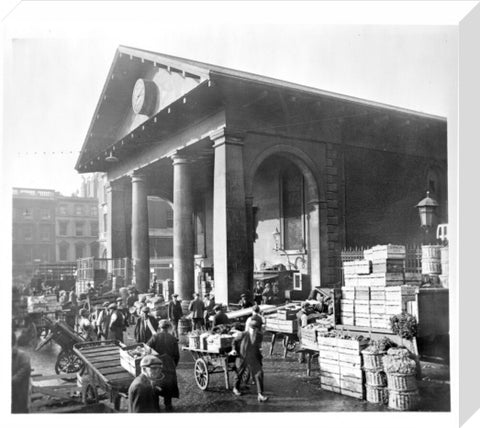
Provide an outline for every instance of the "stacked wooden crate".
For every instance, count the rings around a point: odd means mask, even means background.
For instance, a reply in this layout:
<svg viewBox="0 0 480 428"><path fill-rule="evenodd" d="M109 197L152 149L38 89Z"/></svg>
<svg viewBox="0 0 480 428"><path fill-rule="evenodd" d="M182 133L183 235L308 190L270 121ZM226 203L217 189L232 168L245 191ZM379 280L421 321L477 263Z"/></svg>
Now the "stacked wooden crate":
<svg viewBox="0 0 480 428"><path fill-rule="evenodd" d="M380 245L364 251L365 260L359 260L344 263L345 285L342 290L341 311L340 319L342 324L381 329L390 329L390 317L408 309L407 302L415 300L415 286L405 286L405 247L398 245Z"/></svg>
<svg viewBox="0 0 480 428"><path fill-rule="evenodd" d="M320 381L322 389L327 390L361 399L364 399L364 387L362 367L361 352L368 344L367 340L348 339L336 337L326 337L318 336L317 338L319 353Z"/></svg>
<svg viewBox="0 0 480 428"><path fill-rule="evenodd" d="M296 319L292 320L288 320L280 319L276 316L270 316L265 318L265 330L268 331L284 333L296 333L298 328L298 323Z"/></svg>

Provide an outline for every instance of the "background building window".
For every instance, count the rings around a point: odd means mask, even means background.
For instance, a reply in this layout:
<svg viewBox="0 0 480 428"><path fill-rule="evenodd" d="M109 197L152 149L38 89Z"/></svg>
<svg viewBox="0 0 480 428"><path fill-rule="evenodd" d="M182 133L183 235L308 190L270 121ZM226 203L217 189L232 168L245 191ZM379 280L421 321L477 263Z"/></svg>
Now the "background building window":
<svg viewBox="0 0 480 428"><path fill-rule="evenodd" d="M85 243L78 243L76 244L75 245L75 257L76 259L83 258L84 256Z"/></svg>
<svg viewBox="0 0 480 428"><path fill-rule="evenodd" d="M50 225L40 225L40 239L43 241L50 241L51 239L51 230Z"/></svg>
<svg viewBox="0 0 480 428"><path fill-rule="evenodd" d="M150 247L150 257L155 258L169 257L173 257L173 237L153 237L149 239Z"/></svg>
<svg viewBox="0 0 480 428"><path fill-rule="evenodd" d="M25 225L23 229L23 235L25 240L32 240L33 238L33 225Z"/></svg>
<svg viewBox="0 0 480 428"><path fill-rule="evenodd" d="M59 221L59 234L60 236L64 236L68 235L68 222L66 221Z"/></svg>
<svg viewBox="0 0 480 428"><path fill-rule="evenodd" d="M74 210L75 208L75 215L82 216L84 214L83 211L83 207L84 206L76 204L78 205L75 205Z"/></svg>
<svg viewBox="0 0 480 428"><path fill-rule="evenodd" d="M166 227L171 228L173 227L173 208L172 210L169 206L166 211Z"/></svg>
<svg viewBox="0 0 480 428"><path fill-rule="evenodd" d="M41 208L40 211L40 215L41 219L50 219L51 217L50 209L48 208Z"/></svg>
<svg viewBox="0 0 480 428"><path fill-rule="evenodd" d="M103 216L103 232L107 232L108 222L107 213L104 213Z"/></svg>
<svg viewBox="0 0 480 428"><path fill-rule="evenodd" d="M90 224L91 236L98 236L98 222L91 222Z"/></svg>
<svg viewBox="0 0 480 428"><path fill-rule="evenodd" d="M91 208L91 216L95 216L94 217L98 216L98 209L96 205L92 205Z"/></svg>
<svg viewBox="0 0 480 428"><path fill-rule="evenodd" d="M75 222L75 236L83 236L84 234L84 223L82 222Z"/></svg>
<svg viewBox="0 0 480 428"><path fill-rule="evenodd" d="M59 208L59 214L63 215L67 215L68 214L68 210L66 205L60 205Z"/></svg>
<svg viewBox="0 0 480 428"><path fill-rule="evenodd" d="M68 249L69 245L66 243L60 243L59 246L59 260L62 261L68 261Z"/></svg>
<svg viewBox="0 0 480 428"><path fill-rule="evenodd" d="M98 254L99 246L98 242L94 242L90 244L90 256L93 257L98 258Z"/></svg>

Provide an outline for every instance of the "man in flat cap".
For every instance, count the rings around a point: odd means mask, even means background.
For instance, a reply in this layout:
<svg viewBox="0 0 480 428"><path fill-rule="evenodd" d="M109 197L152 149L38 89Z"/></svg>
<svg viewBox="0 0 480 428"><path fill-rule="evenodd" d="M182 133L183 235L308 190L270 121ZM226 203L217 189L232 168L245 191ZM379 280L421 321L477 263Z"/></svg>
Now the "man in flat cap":
<svg viewBox="0 0 480 428"><path fill-rule="evenodd" d="M253 306L253 304L249 299L247 294L246 293L242 293L240 297L241 297L240 301L238 303L241 309L243 309L248 308Z"/></svg>
<svg viewBox="0 0 480 428"><path fill-rule="evenodd" d="M223 306L221 304L217 304L214 308L215 312L212 323L212 329L220 325L226 325L230 323L230 321L228 317L224 312L223 310Z"/></svg>
<svg viewBox="0 0 480 428"><path fill-rule="evenodd" d="M260 328L261 326L258 320L254 319L249 322L248 330L237 335L233 342L233 349L230 355L240 355L236 362L237 367L235 383L233 393L238 396L242 395L239 389L246 369L248 368L256 384L257 390L257 400L264 403L269 398L264 395L264 390L263 379L264 375L263 371L261 347L263 338Z"/></svg>
<svg viewBox="0 0 480 428"><path fill-rule="evenodd" d="M202 328L204 323L204 313L205 307L204 303L200 298L199 293L195 293L193 297L195 298L190 302L189 306L189 310L192 315L192 330L198 330Z"/></svg>
<svg viewBox="0 0 480 428"><path fill-rule="evenodd" d="M129 388L128 393L128 411L131 413L153 413L160 412L159 398L161 390L160 382L164 376L163 371L163 365L160 359L152 355L147 355L140 361L141 370L141 374L134 379Z"/></svg>
<svg viewBox="0 0 480 428"><path fill-rule="evenodd" d="M141 316L137 319L134 331L134 337L137 343L147 343L150 338L157 332L158 326L158 322L156 318L150 315L150 310L147 306L143 306L141 310Z"/></svg>
<svg viewBox="0 0 480 428"><path fill-rule="evenodd" d="M203 301L205 309L204 310L204 324L206 329L209 329L210 323L209 319L211 315L214 315L215 300L213 295L212 295L208 292L207 291L204 295L204 299Z"/></svg>
<svg viewBox="0 0 480 428"><path fill-rule="evenodd" d="M174 293L168 305L168 318L172 325L172 333L177 340L179 338L178 329L179 320L182 318L183 314L180 301L178 299L178 294Z"/></svg>
<svg viewBox="0 0 480 428"><path fill-rule="evenodd" d="M112 340L117 340L123 343L123 332L125 328L124 322L124 318L123 313L119 311L116 303L111 303L108 307L108 332L107 339Z"/></svg>
<svg viewBox="0 0 480 428"><path fill-rule="evenodd" d="M158 353L160 359L163 363L165 378L162 382L162 390L161 394L164 398L164 403L167 411L173 411L172 398L179 398L179 391L177 382L176 369L180 357L178 343L177 339L170 334L171 323L167 320L161 320L159 323L159 332L151 337L147 344L149 346Z"/></svg>

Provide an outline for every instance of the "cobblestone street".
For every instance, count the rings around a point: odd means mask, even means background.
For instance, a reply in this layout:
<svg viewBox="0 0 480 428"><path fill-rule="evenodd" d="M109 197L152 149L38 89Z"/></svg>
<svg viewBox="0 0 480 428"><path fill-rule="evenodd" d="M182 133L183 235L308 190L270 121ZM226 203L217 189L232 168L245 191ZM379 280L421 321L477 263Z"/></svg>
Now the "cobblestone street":
<svg viewBox="0 0 480 428"><path fill-rule="evenodd" d="M196 384L193 375L194 362L192 357L188 351L181 351L181 357L177 370L180 398L172 402L176 413L200 412L364 412L392 411L384 406L322 390L320 386L318 364L312 363L311 377L306 376L306 365L298 362L296 355L289 353L284 360L282 346L276 345L272 357L266 356L270 348L268 333L265 338L263 353L264 355L265 393L271 398L265 403L257 403L255 386L251 385L240 398L225 389L224 377L222 373L212 375L208 390L202 392ZM450 411L450 386L448 380L448 366L422 362L422 372L423 380L419 382L421 400L420 411ZM53 344L37 352L30 351L34 373L54 374L54 362L59 351L57 345ZM130 328L126 336L127 344L132 343L132 332ZM121 411L127 411L125 400L122 400ZM230 385L233 384L234 375L230 372ZM182 336L181 345L186 343L186 336ZM110 405L109 400L103 399L103 403Z"/></svg>

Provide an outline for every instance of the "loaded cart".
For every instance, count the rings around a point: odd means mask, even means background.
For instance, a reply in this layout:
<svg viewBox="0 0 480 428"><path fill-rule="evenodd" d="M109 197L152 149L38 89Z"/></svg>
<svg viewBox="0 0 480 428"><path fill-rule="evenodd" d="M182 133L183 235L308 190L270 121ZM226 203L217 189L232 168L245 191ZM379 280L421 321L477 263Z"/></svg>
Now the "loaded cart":
<svg viewBox="0 0 480 428"><path fill-rule="evenodd" d="M130 385L134 379L134 375L125 369L121 364L120 357L120 353L123 348L121 343L115 340L108 340L104 341L79 343L73 346L74 351L85 364L87 375L82 377L82 393L83 399L86 404L90 404L98 402L99 398L98 389L101 389L110 395L110 399L114 406L115 410L119 410L120 406L121 398L126 398Z"/></svg>
<svg viewBox="0 0 480 428"><path fill-rule="evenodd" d="M199 388L203 391L207 390L210 380L210 376L217 373L223 373L224 375L226 389L230 389L229 378L229 372L236 371L236 367L235 362L237 357L235 356L228 355L229 350L213 351L192 348L190 347L182 347L182 349L190 352L195 362L194 367L194 374L195 380ZM244 380L248 379L249 374L248 370L245 370L244 375Z"/></svg>
<svg viewBox="0 0 480 428"><path fill-rule="evenodd" d="M84 367L84 363L75 353L73 349L74 345L85 341L85 339L74 331L69 325L62 321L57 321L53 322L48 318L44 317L44 321L47 328L50 332L38 345L35 349L37 351L44 347L46 344L52 340L58 344L62 348L57 358L55 365L55 371L57 374L66 373L73 373L81 371Z"/></svg>

